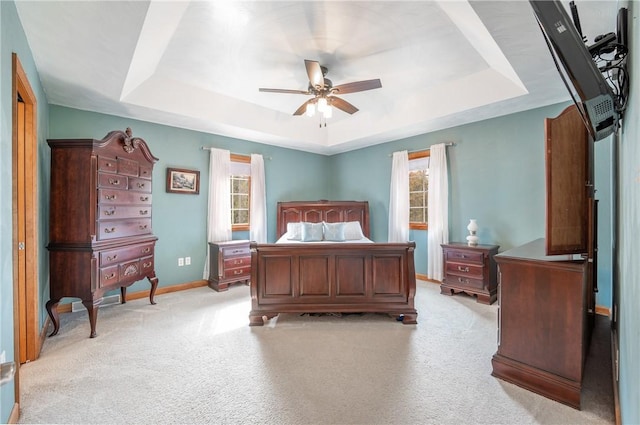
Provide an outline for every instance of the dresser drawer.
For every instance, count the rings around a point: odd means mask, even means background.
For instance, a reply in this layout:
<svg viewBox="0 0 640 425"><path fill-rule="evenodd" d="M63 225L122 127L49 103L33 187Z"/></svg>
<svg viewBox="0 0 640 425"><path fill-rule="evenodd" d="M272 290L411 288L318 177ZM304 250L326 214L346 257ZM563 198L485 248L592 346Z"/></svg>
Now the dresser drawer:
<svg viewBox="0 0 640 425"><path fill-rule="evenodd" d="M250 266L251 262L251 258L252 257L249 256L245 257L241 257L225 258L224 261L224 269L238 268L239 267Z"/></svg>
<svg viewBox="0 0 640 425"><path fill-rule="evenodd" d="M151 219L141 219L137 220L114 220L98 222L98 233L97 238L100 240L104 240L130 236L148 234L152 232L151 223Z"/></svg>
<svg viewBox="0 0 640 425"><path fill-rule="evenodd" d="M225 258L233 256L250 256L250 249L248 245L244 245L240 246L236 245L237 246L229 246L221 247L221 252L223 257Z"/></svg>
<svg viewBox="0 0 640 425"><path fill-rule="evenodd" d="M483 278L483 269L484 269L482 265L477 265L458 263L450 263L446 263L446 268L445 272L448 274L465 275L463 276L475 277L481 279Z"/></svg>
<svg viewBox="0 0 640 425"><path fill-rule="evenodd" d="M103 156L98 156L98 170L101 171L105 171L111 173L117 173L117 159L115 158Z"/></svg>
<svg viewBox="0 0 640 425"><path fill-rule="evenodd" d="M118 269L118 265L113 266L99 269L99 287L104 287L116 284L119 280Z"/></svg>
<svg viewBox="0 0 640 425"><path fill-rule="evenodd" d="M154 243L145 243L107 251L102 251L99 255L100 267L104 267L137 258L149 256L153 255L154 251Z"/></svg>
<svg viewBox="0 0 640 425"><path fill-rule="evenodd" d="M137 161L125 158L119 157L118 156L117 161L118 173L122 175L132 176L133 177L137 177L139 172L139 164Z"/></svg>
<svg viewBox="0 0 640 425"><path fill-rule="evenodd" d="M129 178L128 189L132 191L142 192L147 193L151 193L152 190L151 185L151 181L147 179L135 178Z"/></svg>
<svg viewBox="0 0 640 425"><path fill-rule="evenodd" d="M474 252L462 250L445 250L445 261L452 261L459 262L483 264L484 256L482 252Z"/></svg>
<svg viewBox="0 0 640 425"><path fill-rule="evenodd" d="M111 219L134 218L146 218L151 217L151 208L149 205L133 206L103 204L101 204L98 209L98 220Z"/></svg>
<svg viewBox="0 0 640 425"><path fill-rule="evenodd" d="M484 283L482 278L478 279L474 279L470 277L453 275L447 273L445 278L446 284L451 285L458 286L470 289L483 289Z"/></svg>
<svg viewBox="0 0 640 425"><path fill-rule="evenodd" d="M124 190L106 189L98 189L98 200L99 204L148 204L150 205L152 201L152 194Z"/></svg>
<svg viewBox="0 0 640 425"><path fill-rule="evenodd" d="M151 180L152 176L152 167L141 165L140 166L139 173L139 177Z"/></svg>
<svg viewBox="0 0 640 425"><path fill-rule="evenodd" d="M137 260L132 260L125 263L120 264L119 269L120 277L121 281L125 281L138 280L140 273L140 259L135 259Z"/></svg>
<svg viewBox="0 0 640 425"><path fill-rule="evenodd" d="M98 175L98 187L105 188L122 189L126 189L128 185L128 178L125 176L100 172Z"/></svg>
<svg viewBox="0 0 640 425"><path fill-rule="evenodd" d="M140 263L141 275L147 275L147 273L154 270L154 258L155 257L151 256L149 257L145 257L140 259Z"/></svg>

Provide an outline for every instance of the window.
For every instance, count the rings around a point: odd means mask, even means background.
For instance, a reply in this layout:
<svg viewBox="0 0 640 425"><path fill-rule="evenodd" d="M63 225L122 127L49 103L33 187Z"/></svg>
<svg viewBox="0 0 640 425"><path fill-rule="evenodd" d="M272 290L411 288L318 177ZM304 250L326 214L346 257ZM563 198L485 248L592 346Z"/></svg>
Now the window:
<svg viewBox="0 0 640 425"><path fill-rule="evenodd" d="M429 150L409 153L409 187L410 209L410 229L427 230L428 194L428 184Z"/></svg>
<svg viewBox="0 0 640 425"><path fill-rule="evenodd" d="M250 160L250 156L231 154L231 171L230 186L231 206L232 228L233 231L249 230L250 206Z"/></svg>

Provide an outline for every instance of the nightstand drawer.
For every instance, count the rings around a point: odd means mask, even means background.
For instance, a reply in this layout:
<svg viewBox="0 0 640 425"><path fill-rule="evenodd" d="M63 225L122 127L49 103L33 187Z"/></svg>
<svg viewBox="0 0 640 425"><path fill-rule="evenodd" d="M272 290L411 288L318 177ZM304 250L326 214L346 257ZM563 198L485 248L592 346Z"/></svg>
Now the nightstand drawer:
<svg viewBox="0 0 640 425"><path fill-rule="evenodd" d="M458 286L471 289L482 289L484 285L481 275L479 279L474 279L470 277L459 276L450 274L447 274L445 278L446 284L451 285Z"/></svg>
<svg viewBox="0 0 640 425"><path fill-rule="evenodd" d="M228 258L224 259L224 266L225 270L228 269L246 266L250 266L251 262L251 257L249 256L247 257L238 257Z"/></svg>
<svg viewBox="0 0 640 425"><path fill-rule="evenodd" d="M226 258L233 256L246 256L250 255L250 250L248 245L245 246L241 245L235 245L237 246L221 247L222 256Z"/></svg>
<svg viewBox="0 0 640 425"><path fill-rule="evenodd" d="M250 270L249 266L244 268L230 269L225 269L224 274L224 279L239 279L248 278L250 275Z"/></svg>
<svg viewBox="0 0 640 425"><path fill-rule="evenodd" d="M481 265L476 265L457 263L451 263L446 263L446 268L445 272L448 274L452 274L461 275L478 278L479 279L483 279L483 271L484 267Z"/></svg>
<svg viewBox="0 0 640 425"><path fill-rule="evenodd" d="M446 250L446 256L445 261L467 262L472 263L483 264L484 256L482 252L474 252L458 250Z"/></svg>

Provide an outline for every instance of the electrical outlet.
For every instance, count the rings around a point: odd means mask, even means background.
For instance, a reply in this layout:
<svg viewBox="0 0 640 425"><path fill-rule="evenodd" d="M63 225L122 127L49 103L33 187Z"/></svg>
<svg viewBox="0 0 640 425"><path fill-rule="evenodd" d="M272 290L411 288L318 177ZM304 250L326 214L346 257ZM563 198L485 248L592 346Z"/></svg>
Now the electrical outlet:
<svg viewBox="0 0 640 425"><path fill-rule="evenodd" d="M185 257L185 265L191 265L191 258L189 257Z"/></svg>
<svg viewBox="0 0 640 425"><path fill-rule="evenodd" d="M182 258L178 258L178 266L184 266L184 258L180 257Z"/></svg>

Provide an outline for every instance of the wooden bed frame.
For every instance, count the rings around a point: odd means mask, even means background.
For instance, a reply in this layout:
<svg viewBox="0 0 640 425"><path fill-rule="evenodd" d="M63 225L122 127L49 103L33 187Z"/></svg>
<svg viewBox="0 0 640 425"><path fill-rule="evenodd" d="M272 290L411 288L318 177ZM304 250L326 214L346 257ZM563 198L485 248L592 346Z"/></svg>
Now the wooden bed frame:
<svg viewBox="0 0 640 425"><path fill-rule="evenodd" d="M417 324L417 313L414 307L416 284L414 261L415 243L351 243L347 242L325 243L295 243L259 244L251 241L251 289L252 309L250 313L250 326L261 326L267 320L281 313L364 313L368 312L385 313L401 319L404 324ZM310 222L325 222L359 221L365 236L369 237L369 210L367 201L324 201L296 202L279 202L277 206L277 238L281 237L286 231L288 223L305 221Z"/></svg>

